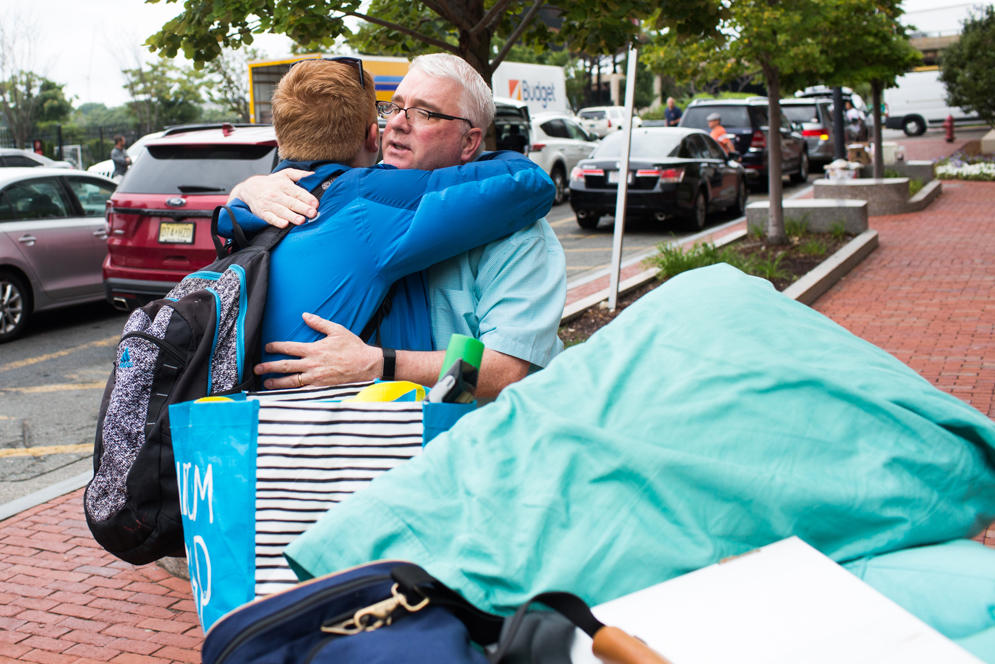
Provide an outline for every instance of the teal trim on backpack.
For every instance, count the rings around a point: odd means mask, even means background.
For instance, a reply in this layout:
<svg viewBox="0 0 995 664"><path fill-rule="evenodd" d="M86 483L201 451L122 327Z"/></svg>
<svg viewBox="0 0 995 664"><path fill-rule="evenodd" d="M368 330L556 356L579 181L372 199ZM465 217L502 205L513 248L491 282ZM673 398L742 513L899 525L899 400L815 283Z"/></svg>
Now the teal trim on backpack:
<svg viewBox="0 0 995 664"><path fill-rule="evenodd" d="M216 281L219 279L222 273L207 271L197 271L186 276L183 280L191 279L196 278L206 279Z"/></svg>
<svg viewBox="0 0 995 664"><path fill-rule="evenodd" d="M236 335L237 363L238 383L244 382L244 360L245 352L244 348L245 344L244 339L244 322L247 306L247 287L245 270L242 266L235 264L229 268L238 275L240 282L239 305L239 313L236 324Z"/></svg>
<svg viewBox="0 0 995 664"><path fill-rule="evenodd" d="M218 334L220 326L221 302L219 294L213 289L209 287L205 289L214 296L216 307L216 320L211 355L208 364L207 397L212 394L213 374L213 356L216 349L218 338Z"/></svg>

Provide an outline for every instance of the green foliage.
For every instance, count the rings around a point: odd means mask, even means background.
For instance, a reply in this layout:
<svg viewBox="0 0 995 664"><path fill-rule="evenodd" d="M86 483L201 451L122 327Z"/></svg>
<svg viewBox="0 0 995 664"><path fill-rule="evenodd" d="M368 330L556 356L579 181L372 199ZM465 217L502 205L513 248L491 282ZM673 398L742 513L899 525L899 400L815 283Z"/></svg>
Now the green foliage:
<svg viewBox="0 0 995 664"><path fill-rule="evenodd" d="M203 87L208 100L221 108L204 112L213 116L221 116L225 119L237 119L242 122L250 122L249 93L247 75L249 61L266 59L266 55L263 51L253 48L247 48L240 51L224 50L220 56L206 64L204 71L210 84ZM205 115L204 120L210 119Z"/></svg>
<svg viewBox="0 0 995 664"><path fill-rule="evenodd" d="M65 98L62 86L30 71L19 70L11 73L6 80L0 80L0 117L10 130L13 136L15 145L22 148L27 146L30 135L39 124L60 122L67 119L72 110L71 103Z"/></svg>
<svg viewBox="0 0 995 664"><path fill-rule="evenodd" d="M64 122L68 120L73 110L71 101L66 98L64 92L65 84L59 84L43 78L39 89L40 107L36 121L40 124L52 124Z"/></svg>
<svg viewBox="0 0 995 664"><path fill-rule="evenodd" d="M989 126L995 126L995 33L995 7L988 5L964 22L960 38L945 49L940 60L940 79L946 86L948 104L978 114Z"/></svg>
<svg viewBox="0 0 995 664"><path fill-rule="evenodd" d="M170 59L160 59L148 65L122 71L126 81L124 86L133 100L127 103L132 114L142 126L144 133L155 131L164 126L196 122L201 118L202 110L200 105L203 101L201 91L202 74L187 67L178 66Z"/></svg>
<svg viewBox="0 0 995 664"><path fill-rule="evenodd" d="M775 255L769 255L764 258L758 259L753 263L751 272L755 275L769 280L780 279L788 279L791 275L781 264L785 254L779 253Z"/></svg>
<svg viewBox="0 0 995 664"><path fill-rule="evenodd" d="M728 246L720 249L711 243L696 243L690 248L686 250L679 246L660 243L658 247L660 253L650 258L647 262L659 268L657 278L663 280L689 270L720 263L726 263L746 272L751 272L751 261Z"/></svg>
<svg viewBox="0 0 995 664"><path fill-rule="evenodd" d="M909 193L910 197L915 195L923 189L924 185L923 181L919 178L914 178L909 180Z"/></svg>
<svg viewBox="0 0 995 664"><path fill-rule="evenodd" d="M905 176L902 173L894 169L884 168L884 178L900 178Z"/></svg>
<svg viewBox="0 0 995 664"><path fill-rule="evenodd" d="M820 256L825 254L827 250L826 243L817 238L813 238L801 243L798 247L799 251L804 254L816 256Z"/></svg>
<svg viewBox="0 0 995 664"><path fill-rule="evenodd" d="M832 223L829 228L829 233L832 238L837 241L842 240L846 235L845 222L842 220L837 220Z"/></svg>
<svg viewBox="0 0 995 664"><path fill-rule="evenodd" d="M807 233L808 221L807 215L803 215L800 219L789 217L785 219L785 231L788 236L801 238Z"/></svg>
<svg viewBox="0 0 995 664"><path fill-rule="evenodd" d="M748 226L748 236L752 239L758 241L762 241L766 235L766 231L764 227L759 225Z"/></svg>
<svg viewBox="0 0 995 664"><path fill-rule="evenodd" d="M634 108L644 108L650 106L655 98L653 78L648 66L640 59L637 63L637 71L636 78L637 82L634 97ZM624 80L619 89L620 99L625 99L626 86ZM628 69L627 58L622 70L627 75Z"/></svg>

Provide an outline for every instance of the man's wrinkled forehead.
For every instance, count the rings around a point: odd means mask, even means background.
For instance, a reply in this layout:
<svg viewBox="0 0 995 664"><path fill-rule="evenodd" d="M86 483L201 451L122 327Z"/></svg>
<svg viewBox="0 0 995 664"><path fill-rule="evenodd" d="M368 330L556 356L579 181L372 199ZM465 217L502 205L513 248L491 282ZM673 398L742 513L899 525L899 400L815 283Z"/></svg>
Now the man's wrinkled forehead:
<svg viewBox="0 0 995 664"><path fill-rule="evenodd" d="M392 97L392 101L403 107L416 107L441 112L445 110L440 105L425 98L426 92L431 92L434 88L443 86L445 79L434 78L421 73L421 80L417 83L407 86L402 82L395 91Z"/></svg>

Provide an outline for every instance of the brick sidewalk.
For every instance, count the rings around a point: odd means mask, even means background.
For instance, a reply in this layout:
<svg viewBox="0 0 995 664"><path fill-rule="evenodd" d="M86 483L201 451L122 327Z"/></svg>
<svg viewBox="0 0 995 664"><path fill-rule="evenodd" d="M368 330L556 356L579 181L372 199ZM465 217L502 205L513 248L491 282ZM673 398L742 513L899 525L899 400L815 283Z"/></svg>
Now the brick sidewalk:
<svg viewBox="0 0 995 664"><path fill-rule="evenodd" d="M929 380L992 417L995 413L995 185L987 183L944 183L944 194L923 213L873 218L872 226L880 232L880 248L816 303L816 309L907 363ZM9 662L155 664L200 662L201 635L188 584L171 577L154 565L135 568L102 551L91 538L82 515L82 490L25 511L0 524L0 664ZM995 548L995 527L976 538Z"/></svg>

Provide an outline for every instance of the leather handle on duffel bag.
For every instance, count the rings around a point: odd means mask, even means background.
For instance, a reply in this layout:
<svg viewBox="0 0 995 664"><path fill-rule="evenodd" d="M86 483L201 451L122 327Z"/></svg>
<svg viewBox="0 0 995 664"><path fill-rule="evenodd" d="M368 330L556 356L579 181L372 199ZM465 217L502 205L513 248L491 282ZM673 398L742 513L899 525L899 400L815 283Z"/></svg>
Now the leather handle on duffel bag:
<svg viewBox="0 0 995 664"><path fill-rule="evenodd" d="M668 660L651 648L644 642L618 628L610 626L604 626L597 631L593 638L593 654L605 664L672 664Z"/></svg>

